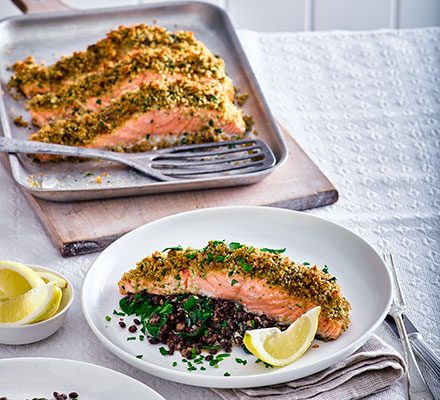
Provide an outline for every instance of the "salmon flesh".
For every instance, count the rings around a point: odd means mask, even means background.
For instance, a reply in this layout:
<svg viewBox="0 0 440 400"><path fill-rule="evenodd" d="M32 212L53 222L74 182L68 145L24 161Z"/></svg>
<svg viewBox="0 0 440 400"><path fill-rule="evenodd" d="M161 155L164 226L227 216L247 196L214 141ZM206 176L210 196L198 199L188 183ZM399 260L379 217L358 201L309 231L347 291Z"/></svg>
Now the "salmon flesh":
<svg viewBox="0 0 440 400"><path fill-rule="evenodd" d="M265 315L281 323L292 323L304 313L318 305L322 308L318 324L317 337L324 340L332 340L337 338L348 328L350 321L350 304L343 296L339 285L334 277L318 268L296 263L282 255L283 250L259 249L236 243L227 244L223 241L212 241L203 249L199 250L191 248L172 248L162 252L158 251L138 262L136 268L124 273L118 284L121 295L145 291L152 294L163 295L192 293L238 302L250 312Z"/></svg>
<svg viewBox="0 0 440 400"><path fill-rule="evenodd" d="M226 73L224 61L210 50L189 31L170 32L164 28L141 24L130 27L122 26L85 50L63 57L52 65L37 64L31 56L12 65L14 73L9 83L9 87L25 97L33 124L40 129L30 135L30 140L118 151L138 152L179 145L242 139L249 128L249 120L243 116L233 82ZM57 159L61 157L36 155L42 161Z"/></svg>

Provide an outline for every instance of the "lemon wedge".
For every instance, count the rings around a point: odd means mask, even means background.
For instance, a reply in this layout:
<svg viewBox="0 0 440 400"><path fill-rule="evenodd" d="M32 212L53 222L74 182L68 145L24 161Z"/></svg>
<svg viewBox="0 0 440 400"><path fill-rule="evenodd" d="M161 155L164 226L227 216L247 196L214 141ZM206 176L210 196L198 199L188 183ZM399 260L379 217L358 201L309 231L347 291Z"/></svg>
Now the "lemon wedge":
<svg viewBox="0 0 440 400"><path fill-rule="evenodd" d="M34 288L40 287L45 285L45 283L41 277L32 269L20 263L9 261L0 261L0 291L4 298L8 298L11 299L17 296L21 295Z"/></svg>
<svg viewBox="0 0 440 400"><path fill-rule="evenodd" d="M45 283L48 283L53 281L57 283L57 284L60 289L64 289L67 287L67 283L65 280L58 276L49 272L37 271L38 275L42 278Z"/></svg>
<svg viewBox="0 0 440 400"><path fill-rule="evenodd" d="M8 298L1 290L0 292L0 301L2 301L8 299Z"/></svg>
<svg viewBox="0 0 440 400"><path fill-rule="evenodd" d="M24 294L0 303L0 325L17 326L34 323L50 318L57 312L62 298L62 292L55 282L51 282L43 286L32 289Z"/></svg>
<svg viewBox="0 0 440 400"><path fill-rule="evenodd" d="M303 355L310 346L315 336L318 325L318 318L320 313L321 307L316 307L303 314L300 318L290 325L288 329L282 332L277 328L268 328L246 331L243 342L248 350L257 357L268 364L275 366L285 366L291 364Z"/></svg>

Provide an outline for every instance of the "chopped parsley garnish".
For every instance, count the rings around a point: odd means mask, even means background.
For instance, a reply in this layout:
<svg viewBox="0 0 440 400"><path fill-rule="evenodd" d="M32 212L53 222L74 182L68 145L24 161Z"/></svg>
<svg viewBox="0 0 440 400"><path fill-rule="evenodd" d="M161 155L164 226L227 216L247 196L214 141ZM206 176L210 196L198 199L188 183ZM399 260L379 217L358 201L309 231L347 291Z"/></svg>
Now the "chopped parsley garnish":
<svg viewBox="0 0 440 400"><path fill-rule="evenodd" d="M244 245L237 242L233 242L229 243L229 248L232 250L237 250L243 247Z"/></svg>
<svg viewBox="0 0 440 400"><path fill-rule="evenodd" d="M139 339L140 341L144 341L145 336L143 335L139 335Z"/></svg>
<svg viewBox="0 0 440 400"><path fill-rule="evenodd" d="M277 254L284 253L286 250L286 248L280 249L273 249L265 248L261 248L260 251L265 252L271 253L273 254Z"/></svg>
<svg viewBox="0 0 440 400"><path fill-rule="evenodd" d="M232 286L238 283L238 281L234 279L233 278L231 282L231 286Z"/></svg>
<svg viewBox="0 0 440 400"><path fill-rule="evenodd" d="M301 265L308 266L311 264L309 262L303 262L303 264Z"/></svg>
<svg viewBox="0 0 440 400"><path fill-rule="evenodd" d="M134 336L132 337L127 337L127 341L137 340L136 339L136 337Z"/></svg>
<svg viewBox="0 0 440 400"><path fill-rule="evenodd" d="M327 274L329 273L329 269L327 265L324 265L323 269L322 270L323 273Z"/></svg>
<svg viewBox="0 0 440 400"><path fill-rule="evenodd" d="M105 320L109 322L111 321L111 317L107 315L106 317L105 315Z"/></svg>
<svg viewBox="0 0 440 400"><path fill-rule="evenodd" d="M178 246L172 247L168 247L162 250L162 252L165 252L169 250L177 250L175 251L183 250L183 249L180 245Z"/></svg>
<svg viewBox="0 0 440 400"><path fill-rule="evenodd" d="M142 359L143 355L136 355L136 358L141 359Z"/></svg>
<svg viewBox="0 0 440 400"><path fill-rule="evenodd" d="M224 375L224 376L229 377L230 375L230 373L229 372L225 372Z"/></svg>
<svg viewBox="0 0 440 400"><path fill-rule="evenodd" d="M265 367L268 368L273 368L273 366L265 362L260 359L258 359L254 362L258 364L259 363L264 363Z"/></svg>
<svg viewBox="0 0 440 400"><path fill-rule="evenodd" d="M121 311L113 310L113 314L116 315L120 316L124 316L126 315L125 313Z"/></svg>
<svg viewBox="0 0 440 400"><path fill-rule="evenodd" d="M206 369L206 367L202 366L201 365L200 370L205 371Z"/></svg>
<svg viewBox="0 0 440 400"><path fill-rule="evenodd" d="M250 272L252 270L253 266L243 261L242 261L240 262L241 266L245 272Z"/></svg>
<svg viewBox="0 0 440 400"><path fill-rule="evenodd" d="M187 253L189 254L185 254L185 257L192 260L193 259L197 256L196 255L195 253Z"/></svg>
<svg viewBox="0 0 440 400"><path fill-rule="evenodd" d="M169 353L170 352L163 347L160 347L159 350L162 356L167 356Z"/></svg>
<svg viewBox="0 0 440 400"><path fill-rule="evenodd" d="M97 99L96 102L96 104L101 105L102 103L101 99Z"/></svg>
<svg viewBox="0 0 440 400"><path fill-rule="evenodd" d="M247 360L244 360L239 358L235 358L236 363L241 364L244 366L247 364Z"/></svg>
<svg viewBox="0 0 440 400"><path fill-rule="evenodd" d="M173 367L176 367L177 365L177 361L174 361L172 364Z"/></svg>
<svg viewBox="0 0 440 400"><path fill-rule="evenodd" d="M336 282L337 280L337 278L335 277L330 278L328 281L331 282Z"/></svg>
<svg viewBox="0 0 440 400"><path fill-rule="evenodd" d="M93 175L93 172L89 171L84 174L86 175L84 176L89 177Z"/></svg>
<svg viewBox="0 0 440 400"><path fill-rule="evenodd" d="M217 255L215 261L218 262L223 262L225 258L225 256L219 255Z"/></svg>
<svg viewBox="0 0 440 400"><path fill-rule="evenodd" d="M177 280L181 280L181 278L179 274L177 274L173 277Z"/></svg>

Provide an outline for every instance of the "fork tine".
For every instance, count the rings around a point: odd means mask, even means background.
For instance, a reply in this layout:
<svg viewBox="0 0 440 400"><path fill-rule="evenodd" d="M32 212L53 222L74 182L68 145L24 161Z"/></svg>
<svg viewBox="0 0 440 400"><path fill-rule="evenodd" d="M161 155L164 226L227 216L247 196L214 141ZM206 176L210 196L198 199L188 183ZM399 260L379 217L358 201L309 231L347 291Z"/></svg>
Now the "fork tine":
<svg viewBox="0 0 440 400"><path fill-rule="evenodd" d="M404 299L399 280L396 265L395 265L393 256L390 252L389 254L389 258L392 272L395 283L396 288L395 289L398 300L403 306L405 303Z"/></svg>
<svg viewBox="0 0 440 400"><path fill-rule="evenodd" d="M184 176L182 175L188 176L209 174L216 173L224 173L230 171L242 169L246 168L262 166L264 165L264 160L256 162L230 166L226 167L217 167L216 165L212 165L205 169L193 169L195 170L179 168L181 169L172 169L169 171L162 169L160 170L164 175L169 176Z"/></svg>
<svg viewBox="0 0 440 400"><path fill-rule="evenodd" d="M251 144L258 144L262 142L260 139L256 139L248 138L249 139L232 140L216 142L198 144L184 145L176 147L157 150L157 153L166 154L173 154L180 153L184 152L188 150L201 149L206 149L218 147L226 147L238 145Z"/></svg>
<svg viewBox="0 0 440 400"><path fill-rule="evenodd" d="M255 153L237 157L225 158L221 158L209 160L203 160L195 161L187 162L189 161L173 162L166 162L162 164L159 162L155 163L154 167L159 169L163 168L164 169L178 167L190 168L208 165L214 165L228 163L244 161L250 159L260 158L263 157L263 153Z"/></svg>
<svg viewBox="0 0 440 400"><path fill-rule="evenodd" d="M397 305L405 308L405 303L400 284L395 263L394 264L394 259L391 253L383 253L382 257L391 273L393 282L394 294L392 301L392 305Z"/></svg>
<svg viewBox="0 0 440 400"><path fill-rule="evenodd" d="M157 157L152 160L155 161L170 159L185 159L197 157L207 157L230 154L240 152L247 152L257 150L261 148L255 145L254 146L230 148L223 150L213 151L191 152L170 153L166 154L161 154Z"/></svg>

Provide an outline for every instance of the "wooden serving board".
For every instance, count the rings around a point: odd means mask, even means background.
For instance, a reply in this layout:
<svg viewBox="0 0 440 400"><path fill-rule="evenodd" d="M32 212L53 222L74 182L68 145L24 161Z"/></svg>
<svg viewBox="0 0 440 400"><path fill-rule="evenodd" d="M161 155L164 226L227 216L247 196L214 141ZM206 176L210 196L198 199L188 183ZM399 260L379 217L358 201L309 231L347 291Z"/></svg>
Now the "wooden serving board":
<svg viewBox="0 0 440 400"><path fill-rule="evenodd" d="M23 191L30 204L41 220L51 238L64 257L100 251L120 236L133 229L151 221L180 212L211 207L241 205L263 205L302 210L328 205L338 201L338 191L290 135L284 131L289 153L287 162L264 180L254 185L226 188L151 195L123 198L64 203L47 201L33 196L25 190Z"/></svg>

